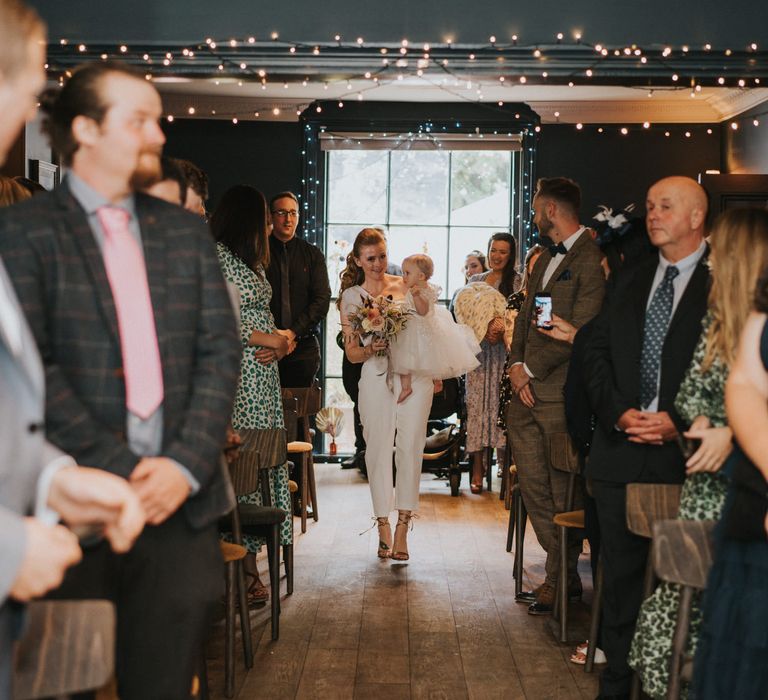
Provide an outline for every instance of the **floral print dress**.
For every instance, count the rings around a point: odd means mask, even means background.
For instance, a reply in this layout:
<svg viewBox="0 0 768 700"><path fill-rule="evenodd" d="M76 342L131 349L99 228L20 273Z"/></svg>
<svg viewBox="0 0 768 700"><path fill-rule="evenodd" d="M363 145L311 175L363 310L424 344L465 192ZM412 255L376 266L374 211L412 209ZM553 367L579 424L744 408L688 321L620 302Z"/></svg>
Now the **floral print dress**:
<svg viewBox="0 0 768 700"><path fill-rule="evenodd" d="M506 438L504 430L496 424L499 412L500 388L507 352L504 342L493 344L484 339L480 343L482 353L476 358L481 362L477 368L466 375L466 402L467 414L466 451L470 453L479 451L486 447L501 448L506 447ZM471 276L469 282L486 282L490 272ZM493 286L498 290L498 284Z"/></svg>
<svg viewBox="0 0 768 700"><path fill-rule="evenodd" d="M264 366L257 362L254 355L254 347L247 345L251 334L255 330L269 334L276 329L270 309L271 288L261 267L255 272L225 246L218 243L217 248L220 266L226 280L236 285L240 293L240 337L243 349L240 375L232 417L233 429L263 429L284 427L283 408L277 361ZM281 527L281 544L292 544L292 505L288 482L288 464L270 470L270 487L272 504L290 514ZM244 534L244 544L249 552L256 553L265 542L264 538ZM257 491L238 498L241 503L262 505L262 492Z"/></svg>
<svg viewBox="0 0 768 700"><path fill-rule="evenodd" d="M639 673L645 693L656 700L666 698L673 635L679 606L680 590L679 585L662 582L655 591L642 605L629 657L629 664ZM703 322L703 332L676 398L675 407L683 419L689 424L698 416L707 416L714 427L726 426L724 389L729 369L716 359L705 373L702 369L711 314L707 314ZM688 520L720 520L727 488L726 478L718 472L692 474L685 479L677 518ZM687 653L693 655L697 645L701 621L700 594L694 594ZM687 690L684 686L682 697L687 697Z"/></svg>

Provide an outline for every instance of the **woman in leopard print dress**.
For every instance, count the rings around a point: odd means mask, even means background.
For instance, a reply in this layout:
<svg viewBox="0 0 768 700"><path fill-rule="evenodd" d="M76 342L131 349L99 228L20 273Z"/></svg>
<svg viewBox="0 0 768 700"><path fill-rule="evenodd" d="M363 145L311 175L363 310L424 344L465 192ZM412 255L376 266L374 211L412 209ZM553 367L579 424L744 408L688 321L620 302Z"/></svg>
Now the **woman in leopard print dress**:
<svg viewBox="0 0 768 700"><path fill-rule="evenodd" d="M731 450L731 432L726 423L724 400L724 387L742 329L752 304L753 291L760 273L768 266L768 239L758 229L742 225L737 213L727 212L717 220L710 239L711 251L709 260L713 278L709 301L710 310L703 322L703 332L675 401L676 410L691 427L684 437L702 442L686 463L686 478L682 490L678 518L690 520L719 520L724 504L727 482L719 470ZM642 605L629 657L629 664L639 673L645 693L654 699L666 697L672 641L679 603L680 587L663 581L656 590ZM694 655L701 623L700 597L694 596L687 652Z"/></svg>

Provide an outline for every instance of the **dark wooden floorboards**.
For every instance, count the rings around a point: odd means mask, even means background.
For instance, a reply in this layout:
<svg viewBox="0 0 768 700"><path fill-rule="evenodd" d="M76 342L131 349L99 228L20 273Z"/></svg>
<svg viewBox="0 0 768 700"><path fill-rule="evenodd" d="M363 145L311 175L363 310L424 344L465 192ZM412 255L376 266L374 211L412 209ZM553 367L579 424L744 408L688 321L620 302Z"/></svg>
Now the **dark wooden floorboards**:
<svg viewBox="0 0 768 700"><path fill-rule="evenodd" d="M286 598L284 578L279 642L270 642L267 607L251 611L256 653L254 667L246 673L240 652L237 661L235 697L239 700L264 699L458 700L462 699L557 700L595 698L598 678L567 661L576 643L585 640L589 608L583 603L571 604L570 641L566 646L556 642L554 620L527 615L525 606L514 604L511 555L504 550L508 514L495 493L472 496L464 474L460 498L452 498L445 482L423 474L420 516L409 538L410 562L398 563L376 559L376 529L361 534L371 523L368 485L356 470L342 471L337 465L317 464L316 469L322 517L302 537L296 527L295 594ZM223 699L223 624L217 625L207 651L211 700ZM543 556L529 523L524 571L532 586L543 580ZM586 554L579 563L587 597L592 593Z"/></svg>

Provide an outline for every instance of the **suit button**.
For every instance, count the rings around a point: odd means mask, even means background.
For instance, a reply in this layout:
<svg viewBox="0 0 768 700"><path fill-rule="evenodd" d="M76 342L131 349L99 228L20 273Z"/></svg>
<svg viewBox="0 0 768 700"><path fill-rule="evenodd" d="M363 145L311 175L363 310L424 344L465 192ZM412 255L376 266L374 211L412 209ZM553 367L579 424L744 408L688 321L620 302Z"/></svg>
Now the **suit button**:
<svg viewBox="0 0 768 700"><path fill-rule="evenodd" d="M32 434L42 430L43 428L43 424L41 423L30 423L28 426L28 432Z"/></svg>
<svg viewBox="0 0 768 700"><path fill-rule="evenodd" d="M114 370L114 376L119 379L123 379L125 378L124 369L122 368L118 368Z"/></svg>

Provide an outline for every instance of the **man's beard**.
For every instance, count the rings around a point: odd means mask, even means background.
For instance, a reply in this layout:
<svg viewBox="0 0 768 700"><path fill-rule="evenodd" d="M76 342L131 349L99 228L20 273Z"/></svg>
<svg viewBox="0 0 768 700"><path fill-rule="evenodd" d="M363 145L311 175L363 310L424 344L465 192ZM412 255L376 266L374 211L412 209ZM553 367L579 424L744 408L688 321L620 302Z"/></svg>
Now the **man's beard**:
<svg viewBox="0 0 768 700"><path fill-rule="evenodd" d="M162 178L162 171L159 152L151 151L144 151L139 157L137 166L130 178L130 186L133 191L138 191L143 190L151 186L157 182Z"/></svg>

